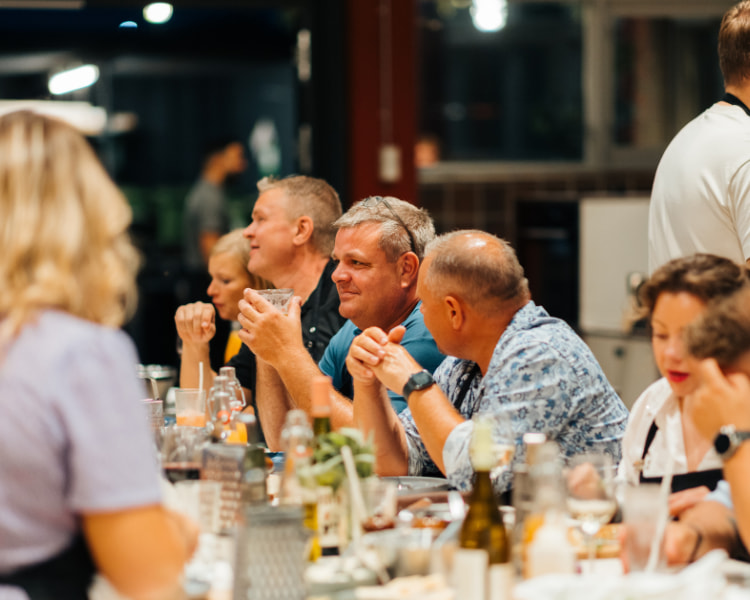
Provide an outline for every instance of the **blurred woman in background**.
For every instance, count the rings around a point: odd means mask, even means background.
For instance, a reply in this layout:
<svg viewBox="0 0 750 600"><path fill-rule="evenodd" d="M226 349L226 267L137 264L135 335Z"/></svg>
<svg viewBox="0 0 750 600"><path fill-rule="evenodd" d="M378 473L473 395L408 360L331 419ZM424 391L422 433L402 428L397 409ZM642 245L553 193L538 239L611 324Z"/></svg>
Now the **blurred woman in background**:
<svg viewBox="0 0 750 600"><path fill-rule="evenodd" d="M70 125L26 111L0 116L0 396L0 586L21 587L32 600L51 598L84 598L97 570L121 593L134 599L160 597L176 586L197 539L197 526L162 507L159 472L141 398L143 385L136 377L137 356L132 342L119 328L135 308L137 255L126 233L131 220L130 206L108 176L85 139Z"/></svg>
<svg viewBox="0 0 750 600"><path fill-rule="evenodd" d="M224 352L224 363L228 362L239 350L241 345L237 332L240 328L238 320L239 311L238 304L243 297L243 292L245 288L266 289L274 287L271 283L252 273L247 268L250 252L250 241L242 235L243 229L237 229L219 238L209 257L208 269L211 279L207 292L220 318L231 322L231 331Z"/></svg>

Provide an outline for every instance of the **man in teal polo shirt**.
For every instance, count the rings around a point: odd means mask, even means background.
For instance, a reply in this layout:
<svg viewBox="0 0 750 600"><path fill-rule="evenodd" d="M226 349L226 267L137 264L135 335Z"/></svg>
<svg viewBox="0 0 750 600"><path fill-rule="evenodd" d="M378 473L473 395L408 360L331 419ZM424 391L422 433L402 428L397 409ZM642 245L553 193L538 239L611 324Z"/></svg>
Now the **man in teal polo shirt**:
<svg viewBox="0 0 750 600"><path fill-rule="evenodd" d="M352 384L345 362L351 340L364 329L375 326L387 330L399 325L407 327L403 343L422 357L421 362L427 369L436 369L443 357L424 325L416 292L417 277L426 244L434 237L434 226L427 212L397 198L370 197L356 204L333 224L337 231L333 257L337 264L332 276L340 298L339 313L349 320L331 340L318 366L302 346L298 302L294 300L287 315L282 315L251 290L246 291L245 300L240 302L241 338L258 357L257 391L258 407L269 447L276 449L286 411L291 408L300 408L309 412L311 403L310 381L321 372L331 377L337 392L333 400L331 420L334 428L353 425ZM390 400L397 411L405 407L405 400L393 393Z"/></svg>

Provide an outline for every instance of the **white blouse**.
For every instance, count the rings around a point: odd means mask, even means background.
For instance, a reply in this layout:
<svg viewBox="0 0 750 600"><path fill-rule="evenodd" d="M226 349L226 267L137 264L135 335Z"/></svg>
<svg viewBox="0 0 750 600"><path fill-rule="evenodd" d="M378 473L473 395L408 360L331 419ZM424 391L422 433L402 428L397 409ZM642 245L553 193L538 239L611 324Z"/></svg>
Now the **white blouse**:
<svg viewBox="0 0 750 600"><path fill-rule="evenodd" d="M682 430L682 417L678 402L665 378L661 378L646 389L633 405L622 443L622 458L617 475L631 483L638 483L642 464L644 477L659 477L665 474L667 461L672 460L672 473L675 475L687 473L688 469ZM700 462L697 470L701 471L722 468L722 461L712 446ZM649 430L653 422L657 424L658 430L644 460L641 459Z"/></svg>

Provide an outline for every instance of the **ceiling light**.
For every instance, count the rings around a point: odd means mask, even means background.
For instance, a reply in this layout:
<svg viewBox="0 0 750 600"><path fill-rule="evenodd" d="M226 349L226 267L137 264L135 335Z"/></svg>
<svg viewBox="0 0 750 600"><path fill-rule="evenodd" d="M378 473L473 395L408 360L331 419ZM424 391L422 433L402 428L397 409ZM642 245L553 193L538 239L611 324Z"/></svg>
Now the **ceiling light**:
<svg viewBox="0 0 750 600"><path fill-rule="evenodd" d="M134 29L138 27L137 23L133 21L124 21L119 24L119 28L123 28L126 29L130 28Z"/></svg>
<svg viewBox="0 0 750 600"><path fill-rule="evenodd" d="M171 19L173 12L173 8L172 4L164 2L157 2L146 5L143 11L143 15L146 21L156 24L161 24L165 23Z"/></svg>
<svg viewBox="0 0 750 600"><path fill-rule="evenodd" d="M473 23L476 29L483 32L495 32L504 28L507 22L507 15L508 9L507 4L507 0L473 0L473 4L471 8L471 15Z"/></svg>
<svg viewBox="0 0 750 600"><path fill-rule="evenodd" d="M58 95L64 94L93 85L99 79L99 68L95 65L85 65L57 73L49 78L48 87L51 94Z"/></svg>

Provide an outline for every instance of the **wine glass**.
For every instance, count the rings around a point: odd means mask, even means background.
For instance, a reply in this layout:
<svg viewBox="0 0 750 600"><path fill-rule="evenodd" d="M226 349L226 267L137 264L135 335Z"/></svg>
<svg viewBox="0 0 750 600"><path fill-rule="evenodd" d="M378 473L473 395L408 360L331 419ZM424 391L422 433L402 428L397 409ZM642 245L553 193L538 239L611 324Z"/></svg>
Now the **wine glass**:
<svg viewBox="0 0 750 600"><path fill-rule="evenodd" d="M609 522L615 514L617 507L615 495L614 468L611 456L607 454L586 453L575 456L569 461L569 468L565 475L567 498L567 507L571 517L576 520L584 538L588 552L588 571L592 572L596 549L595 536L602 526Z"/></svg>

